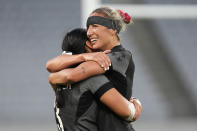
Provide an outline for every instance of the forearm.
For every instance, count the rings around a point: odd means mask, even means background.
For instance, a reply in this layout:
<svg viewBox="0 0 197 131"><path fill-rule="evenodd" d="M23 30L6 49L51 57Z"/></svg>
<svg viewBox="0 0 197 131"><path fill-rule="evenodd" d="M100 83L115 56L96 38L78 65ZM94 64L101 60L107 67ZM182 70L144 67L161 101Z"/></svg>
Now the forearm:
<svg viewBox="0 0 197 131"><path fill-rule="evenodd" d="M73 65L87 61L94 61L98 63L99 65L105 69L109 68L109 67L111 63L109 57L103 52L97 52L93 53L85 53L77 55L70 55L64 54L54 58L48 61L46 65L46 69L50 72L56 72L66 68L72 65Z"/></svg>
<svg viewBox="0 0 197 131"><path fill-rule="evenodd" d="M55 84L60 84L75 83L88 78L95 75L102 74L105 72L104 69L99 66L96 62L92 61L88 61L88 62L81 63L80 65L74 68L72 68L64 69L58 72L52 73L50 74L49 78L49 82Z"/></svg>
<svg viewBox="0 0 197 131"><path fill-rule="evenodd" d="M67 72L67 77L70 82L75 83L88 78L95 75L103 74L105 71L104 69L99 66L97 62L91 61L86 61L88 62L84 62L79 65L75 68L73 68L68 74Z"/></svg>
<svg viewBox="0 0 197 131"><path fill-rule="evenodd" d="M50 72L56 72L69 67L71 66L85 61L84 57L81 55L70 55L64 54L59 56L58 56L48 61L46 65L46 69Z"/></svg>
<svg viewBox="0 0 197 131"><path fill-rule="evenodd" d="M129 106L130 102L125 98L114 88L113 88L109 90L100 97L100 101L110 108L111 110L124 119L128 118L131 114L131 112Z"/></svg>
<svg viewBox="0 0 197 131"><path fill-rule="evenodd" d="M69 82L70 82L70 77L69 79L70 72L73 70L71 69L66 69L59 71L60 72L50 73L49 77L49 81L52 85L61 84L65 84Z"/></svg>
<svg viewBox="0 0 197 131"><path fill-rule="evenodd" d="M142 111L142 107L141 102L137 99L131 98L130 101L129 101L118 92L115 88L112 88L106 92L100 97L100 101L113 111L115 113L119 116L123 118L125 120L129 122L133 122L137 120L140 116Z"/></svg>

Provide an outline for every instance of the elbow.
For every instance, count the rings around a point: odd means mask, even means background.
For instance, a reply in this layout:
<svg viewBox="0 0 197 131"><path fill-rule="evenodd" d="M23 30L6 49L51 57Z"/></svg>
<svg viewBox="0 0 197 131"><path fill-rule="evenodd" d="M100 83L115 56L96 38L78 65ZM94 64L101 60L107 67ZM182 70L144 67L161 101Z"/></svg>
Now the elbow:
<svg viewBox="0 0 197 131"><path fill-rule="evenodd" d="M52 74L50 74L48 78L49 83L52 84L53 84L53 80L52 82L53 78L52 80Z"/></svg>
<svg viewBox="0 0 197 131"><path fill-rule="evenodd" d="M50 73L51 71L51 62L49 60L46 64L46 68ZM50 76L49 77L50 79Z"/></svg>
<svg viewBox="0 0 197 131"><path fill-rule="evenodd" d="M52 84L57 84L55 82L54 75L55 74L51 73L48 78L49 83Z"/></svg>
<svg viewBox="0 0 197 131"><path fill-rule="evenodd" d="M67 84L68 82L67 76L63 74L50 73L52 74L50 74L48 79L50 81L48 82L54 85L55 84Z"/></svg>
<svg viewBox="0 0 197 131"><path fill-rule="evenodd" d="M47 71L52 72L56 72L56 70L54 70L55 65L56 66L54 62L50 61L49 60L46 64L46 67Z"/></svg>

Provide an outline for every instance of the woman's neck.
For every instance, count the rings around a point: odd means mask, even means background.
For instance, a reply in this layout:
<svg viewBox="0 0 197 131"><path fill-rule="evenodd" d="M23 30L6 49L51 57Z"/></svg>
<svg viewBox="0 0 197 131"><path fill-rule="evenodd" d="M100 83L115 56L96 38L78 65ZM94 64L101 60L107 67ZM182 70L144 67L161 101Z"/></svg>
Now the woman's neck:
<svg viewBox="0 0 197 131"><path fill-rule="evenodd" d="M120 41L117 41L112 43L108 44L110 43L106 44L106 46L103 50L102 48L103 51L108 50L110 50L116 46L120 45Z"/></svg>

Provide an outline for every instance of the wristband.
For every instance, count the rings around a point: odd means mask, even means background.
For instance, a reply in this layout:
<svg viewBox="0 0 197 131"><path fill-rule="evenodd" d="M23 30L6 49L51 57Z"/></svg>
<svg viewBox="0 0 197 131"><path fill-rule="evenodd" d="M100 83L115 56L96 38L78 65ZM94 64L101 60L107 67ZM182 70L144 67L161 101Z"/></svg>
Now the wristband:
<svg viewBox="0 0 197 131"><path fill-rule="evenodd" d="M125 119L129 122L132 122L136 111L135 107L133 103L129 103L129 108L131 113L129 117Z"/></svg>

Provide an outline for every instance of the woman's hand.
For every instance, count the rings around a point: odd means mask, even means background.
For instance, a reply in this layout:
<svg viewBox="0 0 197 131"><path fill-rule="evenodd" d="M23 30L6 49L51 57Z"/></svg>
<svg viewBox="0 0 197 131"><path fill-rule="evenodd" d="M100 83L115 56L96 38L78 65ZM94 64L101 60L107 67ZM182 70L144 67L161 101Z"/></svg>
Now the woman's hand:
<svg viewBox="0 0 197 131"><path fill-rule="evenodd" d="M109 68L110 65L111 67L111 62L109 58L106 54L110 52L110 50L107 50L103 52L88 53L81 54L83 57L85 61L94 61L98 63L104 70L108 70Z"/></svg>
<svg viewBox="0 0 197 131"><path fill-rule="evenodd" d="M138 99L134 98L132 98L131 97L130 102L134 104L136 111L132 122L136 121L139 117L140 116L142 111L142 107L141 103Z"/></svg>

